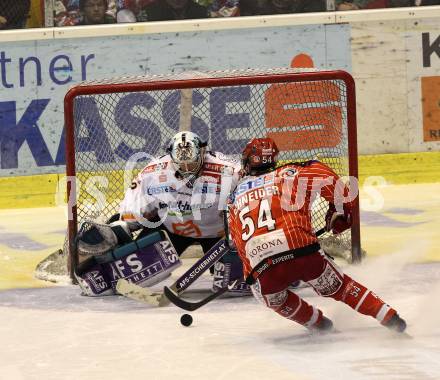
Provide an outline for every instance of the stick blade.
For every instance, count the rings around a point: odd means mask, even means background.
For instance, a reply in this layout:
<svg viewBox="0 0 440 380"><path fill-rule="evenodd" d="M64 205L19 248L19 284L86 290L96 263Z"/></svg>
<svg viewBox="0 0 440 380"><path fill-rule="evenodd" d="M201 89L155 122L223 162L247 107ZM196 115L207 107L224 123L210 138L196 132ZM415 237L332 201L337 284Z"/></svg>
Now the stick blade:
<svg viewBox="0 0 440 380"><path fill-rule="evenodd" d="M116 286L116 289L118 293L128 298L153 306L160 306L162 302L160 302L163 297L163 293L159 292L153 292L147 288L143 288L135 284L131 283L124 279L119 279Z"/></svg>
<svg viewBox="0 0 440 380"><path fill-rule="evenodd" d="M237 281L236 279L233 283L221 289L216 292L209 295L201 300L193 302L180 298L173 290L166 286L164 288L164 294L169 300L171 302L178 307L184 310L189 311L194 311L198 309L232 288Z"/></svg>
<svg viewBox="0 0 440 380"><path fill-rule="evenodd" d="M193 304L182 299L178 297L178 295L172 290L169 287L165 286L163 290L164 290L164 294L169 301L178 307L188 311L193 311Z"/></svg>

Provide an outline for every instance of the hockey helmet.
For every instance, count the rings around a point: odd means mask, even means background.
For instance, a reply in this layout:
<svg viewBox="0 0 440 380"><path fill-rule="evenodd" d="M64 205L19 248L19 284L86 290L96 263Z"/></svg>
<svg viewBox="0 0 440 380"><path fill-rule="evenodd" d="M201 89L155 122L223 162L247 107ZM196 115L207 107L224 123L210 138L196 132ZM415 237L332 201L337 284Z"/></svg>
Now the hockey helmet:
<svg viewBox="0 0 440 380"><path fill-rule="evenodd" d="M178 174L185 178L192 176L197 175L203 165L206 143L202 142L201 138L195 133L188 131L178 132L172 139L168 151L174 164L176 165Z"/></svg>
<svg viewBox="0 0 440 380"><path fill-rule="evenodd" d="M271 138L254 138L248 142L242 153L242 167L247 174L254 175L261 174L276 167L277 156L279 152L278 148L275 143Z"/></svg>

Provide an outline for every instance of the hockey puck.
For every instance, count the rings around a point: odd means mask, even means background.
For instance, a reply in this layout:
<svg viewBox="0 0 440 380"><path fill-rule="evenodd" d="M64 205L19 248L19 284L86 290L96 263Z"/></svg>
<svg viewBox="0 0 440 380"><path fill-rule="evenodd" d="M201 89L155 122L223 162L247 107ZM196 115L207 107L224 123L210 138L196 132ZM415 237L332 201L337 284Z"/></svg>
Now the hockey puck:
<svg viewBox="0 0 440 380"><path fill-rule="evenodd" d="M193 320L192 316L188 314L183 314L180 319L181 324L186 327L188 327L192 324Z"/></svg>

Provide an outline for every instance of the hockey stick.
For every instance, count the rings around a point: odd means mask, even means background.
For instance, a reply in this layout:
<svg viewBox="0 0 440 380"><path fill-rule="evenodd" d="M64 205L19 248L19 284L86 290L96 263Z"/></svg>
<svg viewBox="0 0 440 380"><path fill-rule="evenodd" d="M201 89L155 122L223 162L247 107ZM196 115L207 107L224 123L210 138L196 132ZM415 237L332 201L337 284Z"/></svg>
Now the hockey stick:
<svg viewBox="0 0 440 380"><path fill-rule="evenodd" d="M195 263L171 285L168 287L178 293L182 292L192 284L206 271L216 262L229 252L229 247L226 241L223 239L217 242L204 256ZM164 306L170 303L168 299L163 292L154 292L150 289L141 287L138 285L131 283L124 279L119 279L116 286L116 289L118 293L132 299L155 306Z"/></svg>
<svg viewBox="0 0 440 380"><path fill-rule="evenodd" d="M147 288L144 288L140 286L121 278L118 281L116 285L116 291L120 294L128 298L144 303L154 306L159 306L162 296L162 292L154 292Z"/></svg>
<svg viewBox="0 0 440 380"><path fill-rule="evenodd" d="M225 287L220 289L216 292L211 294L203 299L195 302L191 302L179 297L173 290L166 286L164 288L164 293L167 298L175 305L182 309L189 311L194 311L208 303L214 299L218 297L227 291L232 289L238 281L237 279L229 284Z"/></svg>

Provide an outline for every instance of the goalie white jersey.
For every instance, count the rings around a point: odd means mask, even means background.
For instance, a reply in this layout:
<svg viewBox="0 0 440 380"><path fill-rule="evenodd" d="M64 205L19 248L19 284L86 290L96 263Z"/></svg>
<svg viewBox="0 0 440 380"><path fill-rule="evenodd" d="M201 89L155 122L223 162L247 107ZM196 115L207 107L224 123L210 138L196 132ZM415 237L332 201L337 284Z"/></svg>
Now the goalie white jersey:
<svg viewBox="0 0 440 380"><path fill-rule="evenodd" d="M120 207L120 212L124 220L131 222L137 222L146 227L152 228L162 225L170 232L183 236L195 238L210 238L224 235L223 215L228 195L236 186L239 180L240 164L218 152L205 152L203 165L196 179L189 182L179 176L169 154L152 161L146 166L132 183L131 188L126 190L125 196Z"/></svg>

